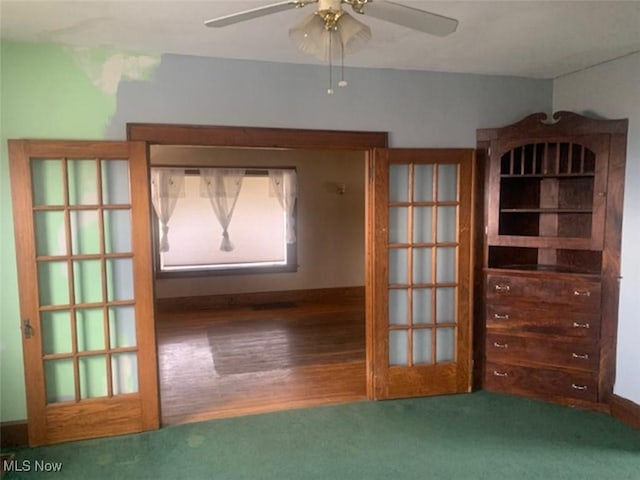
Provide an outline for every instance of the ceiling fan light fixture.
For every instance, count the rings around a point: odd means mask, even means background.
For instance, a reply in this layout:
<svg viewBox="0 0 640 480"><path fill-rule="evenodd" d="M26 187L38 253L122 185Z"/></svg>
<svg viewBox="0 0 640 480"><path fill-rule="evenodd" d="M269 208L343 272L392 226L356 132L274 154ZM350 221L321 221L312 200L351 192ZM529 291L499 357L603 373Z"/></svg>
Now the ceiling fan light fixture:
<svg viewBox="0 0 640 480"><path fill-rule="evenodd" d="M325 29L328 31L334 30L335 32L338 28L338 22L345 13L341 8L339 9L327 8L329 9L315 11L315 14L319 16L323 20Z"/></svg>
<svg viewBox="0 0 640 480"><path fill-rule="evenodd" d="M344 54L351 54L361 49L368 43L372 36L370 27L352 16L345 13L340 19L338 26L338 33L344 49Z"/></svg>
<svg viewBox="0 0 640 480"><path fill-rule="evenodd" d="M370 28L344 11L336 23L335 28L327 29L322 17L314 13L303 18L299 23L289 30L289 37L300 52L314 56L323 61L340 58L344 55L352 53L362 48L371 39L371 32Z"/></svg>
<svg viewBox="0 0 640 480"><path fill-rule="evenodd" d="M315 56L324 61L325 53L323 49L325 35L329 34L325 29L323 19L314 13L304 17L299 23L289 30L289 37L298 50L303 53Z"/></svg>

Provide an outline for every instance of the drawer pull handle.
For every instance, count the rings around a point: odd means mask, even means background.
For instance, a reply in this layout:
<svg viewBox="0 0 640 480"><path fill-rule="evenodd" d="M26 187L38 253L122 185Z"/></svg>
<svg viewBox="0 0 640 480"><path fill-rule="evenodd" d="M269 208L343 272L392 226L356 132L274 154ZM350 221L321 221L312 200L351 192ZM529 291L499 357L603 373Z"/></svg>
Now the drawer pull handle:
<svg viewBox="0 0 640 480"><path fill-rule="evenodd" d="M590 297L590 291L588 290L574 290L573 294L575 295L573 296Z"/></svg>
<svg viewBox="0 0 640 480"><path fill-rule="evenodd" d="M500 292L509 292L510 290L510 285L504 284L496 284L495 287L495 291Z"/></svg>
<svg viewBox="0 0 640 480"><path fill-rule="evenodd" d="M494 315L494 319L503 320L509 320L510 317L509 314L501 314L495 313Z"/></svg>
<svg viewBox="0 0 640 480"><path fill-rule="evenodd" d="M589 359L589 355L587 354L580 354L572 353L572 357L576 359Z"/></svg>
<svg viewBox="0 0 640 480"><path fill-rule="evenodd" d="M508 373L504 372L501 372L494 370L493 373L494 376L501 377L508 377Z"/></svg>
<svg viewBox="0 0 640 480"><path fill-rule="evenodd" d="M493 345L494 347L502 349L506 349L508 348L508 344L504 343L502 343L494 342Z"/></svg>
<svg viewBox="0 0 640 480"><path fill-rule="evenodd" d="M585 323L581 324L582 323L573 322L573 327L576 328L584 328L588 329L590 328L590 324L589 323Z"/></svg>
<svg viewBox="0 0 640 480"><path fill-rule="evenodd" d="M572 383L572 388L576 390L584 391L588 389L588 387L584 385L578 385L574 383Z"/></svg>

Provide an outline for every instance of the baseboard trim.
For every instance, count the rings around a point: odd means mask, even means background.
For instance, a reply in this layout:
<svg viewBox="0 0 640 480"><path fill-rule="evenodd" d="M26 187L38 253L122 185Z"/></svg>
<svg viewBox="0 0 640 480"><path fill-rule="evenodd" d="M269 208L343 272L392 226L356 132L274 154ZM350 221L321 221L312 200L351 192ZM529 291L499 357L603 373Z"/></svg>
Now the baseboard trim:
<svg viewBox="0 0 640 480"><path fill-rule="evenodd" d="M161 312L188 309L197 309L195 310L218 308L226 308L234 306L253 306L263 304L287 302L351 302L364 301L365 292L364 285L354 287L347 287L282 291L247 293L185 297L161 298L156 299L156 309Z"/></svg>
<svg viewBox="0 0 640 480"><path fill-rule="evenodd" d="M612 416L640 430L640 405L630 400L624 398L614 394L610 397L611 414Z"/></svg>
<svg viewBox="0 0 640 480"><path fill-rule="evenodd" d="M3 448L19 447L28 445L28 425L26 421L13 421L11 422L4 422L0 423L0 446Z"/></svg>

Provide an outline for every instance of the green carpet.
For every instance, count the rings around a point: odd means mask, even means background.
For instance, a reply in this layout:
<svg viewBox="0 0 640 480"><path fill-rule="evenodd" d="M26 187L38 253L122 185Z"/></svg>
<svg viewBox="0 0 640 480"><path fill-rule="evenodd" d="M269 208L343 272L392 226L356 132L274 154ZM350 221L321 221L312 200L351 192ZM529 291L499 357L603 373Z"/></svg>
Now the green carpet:
<svg viewBox="0 0 640 480"><path fill-rule="evenodd" d="M612 480L640 480L640 432L608 416L504 395L479 392L473 394L378 402L365 402L297 410L169 427L158 431L107 439L93 440L32 449L20 449L15 452L18 463L28 460L31 472L11 472L3 480L18 479L244 479L259 480L282 479L475 479L527 480L531 479ZM62 462L60 473L34 472L36 462Z"/></svg>

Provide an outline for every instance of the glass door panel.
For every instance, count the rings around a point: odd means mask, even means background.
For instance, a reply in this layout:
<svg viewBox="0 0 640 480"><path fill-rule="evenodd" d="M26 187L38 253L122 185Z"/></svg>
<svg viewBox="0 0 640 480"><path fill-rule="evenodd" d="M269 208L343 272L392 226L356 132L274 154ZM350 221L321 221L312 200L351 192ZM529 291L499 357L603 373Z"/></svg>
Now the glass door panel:
<svg viewBox="0 0 640 480"><path fill-rule="evenodd" d="M390 202L408 202L408 192L407 188L409 184L409 165L393 165L389 172L389 190L388 194Z"/></svg>
<svg viewBox="0 0 640 480"><path fill-rule="evenodd" d="M456 323L457 320L456 315L456 288L454 287L436 288L436 323Z"/></svg>
<svg viewBox="0 0 640 480"><path fill-rule="evenodd" d="M413 319L412 324L429 324L433 323L433 303L432 299L433 291L431 288L414 288L412 291L413 302L412 315Z"/></svg>
<svg viewBox="0 0 640 480"><path fill-rule="evenodd" d="M414 178L413 185L413 202L433 202L434 184L434 165L428 164L413 164L413 174Z"/></svg>
<svg viewBox="0 0 640 480"><path fill-rule="evenodd" d="M41 318L41 326L43 341L42 347L44 355L55 354L69 354L73 352L72 345L71 319L69 310L63 311L47 311L42 313Z"/></svg>
<svg viewBox="0 0 640 480"><path fill-rule="evenodd" d="M408 281L408 249L397 249L389 249L389 284L407 285Z"/></svg>
<svg viewBox="0 0 640 480"><path fill-rule="evenodd" d="M404 207L391 207L389 210L389 243L408 243L408 208Z"/></svg>
<svg viewBox="0 0 640 480"><path fill-rule="evenodd" d="M63 164L61 160L48 159L36 159L31 162L31 174L33 197L33 204L36 206L56 206L64 204Z"/></svg>
<svg viewBox="0 0 640 480"><path fill-rule="evenodd" d="M456 247L443 247L441 248L437 248L436 269L437 272L436 277L436 283L454 283L456 280Z"/></svg>
<svg viewBox="0 0 640 480"><path fill-rule="evenodd" d="M76 398L75 392L74 375L74 362L72 358L67 358L58 360L47 360L44 362L46 393L47 403L52 403L72 401Z"/></svg>
<svg viewBox="0 0 640 480"><path fill-rule="evenodd" d="M413 284L430 284L432 281L432 272L433 268L432 255L432 248L412 248L413 258Z"/></svg>
<svg viewBox="0 0 640 480"><path fill-rule="evenodd" d="M458 246L458 166L454 164L427 165L412 163L408 165L391 164L389 168L389 244L411 241L408 248L389 248L389 285L407 285L405 290L390 289L388 293L389 307L389 325L394 327L389 331L389 353L390 365L436 364L455 360L455 331L456 258ZM435 315L437 325L432 328L414 328L415 324L431 323ZM408 305L410 296L412 309L399 315L397 305ZM433 200L433 184L437 185L437 201ZM435 287L436 301L432 301L433 288L417 288L426 286ZM434 208L436 213L435 229L431 219ZM399 318L410 318L410 322L398 322ZM406 218L414 218L410 224ZM403 325L401 330L397 325Z"/></svg>
<svg viewBox="0 0 640 480"><path fill-rule="evenodd" d="M447 327L437 328L436 341L437 348L436 363L452 362L455 361L455 349L456 345L455 332L454 328Z"/></svg>
<svg viewBox="0 0 640 480"><path fill-rule="evenodd" d="M408 365L407 355L408 357L408 330L405 329L401 330L391 330L389 333L389 365L393 366L397 366L399 365L404 366Z"/></svg>
<svg viewBox="0 0 640 480"><path fill-rule="evenodd" d="M73 255L83 255L96 254L100 253L100 240L98 220L98 210L75 210L70 212L71 242Z"/></svg>
<svg viewBox="0 0 640 480"><path fill-rule="evenodd" d="M104 397L108 395L107 384L106 355L93 355L79 358L79 372L80 394L81 399Z"/></svg>
<svg viewBox="0 0 640 480"><path fill-rule="evenodd" d="M69 205L94 205L98 203L96 160L68 160L67 165L68 193Z"/></svg>
<svg viewBox="0 0 640 480"><path fill-rule="evenodd" d="M79 304L98 303L103 301L102 262L95 259L73 260L74 286L75 302Z"/></svg>
<svg viewBox="0 0 640 480"><path fill-rule="evenodd" d="M38 288L41 306L69 305L69 283L68 266L67 262L61 261L43 261L38 264Z"/></svg>
<svg viewBox="0 0 640 480"><path fill-rule="evenodd" d="M53 256L66 255L67 248L65 240L65 217L63 211L36 211L34 215L36 238L36 256Z"/></svg>
<svg viewBox="0 0 640 480"><path fill-rule="evenodd" d="M413 244L430 243L433 241L432 231L433 229L432 225L433 219L433 207L427 207L417 206L413 208Z"/></svg>
<svg viewBox="0 0 640 480"><path fill-rule="evenodd" d="M409 325L408 316L409 312L408 305L408 289L394 289L389 291L389 323L392 325Z"/></svg>
<svg viewBox="0 0 640 480"><path fill-rule="evenodd" d="M102 308L91 308L89 309L80 309L76 310L76 327L77 349L79 352L99 350L103 350L106 348L105 344L104 329L104 313Z"/></svg>
<svg viewBox="0 0 640 480"><path fill-rule="evenodd" d="M136 325L133 289L132 238L130 192L128 160L94 159L69 159L33 161L33 180L46 191L36 195L35 223L39 268L40 303L42 307L65 305L68 311L42 311L41 319L46 371L47 401L53 403L112 396L120 392L133 393L134 387L122 388L120 378L114 378L112 364L132 364L136 351L120 351L136 347ZM130 385L137 385L137 369L127 371ZM50 178L55 178L63 188L51 188ZM63 354L69 358L46 360L47 354L59 357ZM102 352L88 356L86 352ZM54 260L45 257L60 256Z"/></svg>
<svg viewBox="0 0 640 480"><path fill-rule="evenodd" d="M135 312L133 306L119 306L108 308L109 321L110 343L110 348L131 347L136 346L136 333Z"/></svg>
<svg viewBox="0 0 640 480"><path fill-rule="evenodd" d="M119 395L132 393L136 393L139 387L138 382L138 360L137 355L133 352L127 352L125 353L113 354L111 357L111 366L113 382L113 389L114 395Z"/></svg>
<svg viewBox="0 0 640 480"><path fill-rule="evenodd" d="M134 297L133 274L133 264L131 258L118 258L106 260L108 300L111 302L116 301L131 301Z"/></svg>
<svg viewBox="0 0 640 480"><path fill-rule="evenodd" d="M457 207L453 206L439 206L437 209L437 239L438 243L455 242L457 241Z"/></svg>
<svg viewBox="0 0 640 480"><path fill-rule="evenodd" d="M423 329L415 329L413 332L413 364L431 364L433 356L432 349L433 342L432 339L432 329L421 328Z"/></svg>
<svg viewBox="0 0 640 480"><path fill-rule="evenodd" d="M129 166L127 160L109 160L111 161L101 163L102 193L102 205L126 205L130 203Z"/></svg>
<svg viewBox="0 0 640 480"><path fill-rule="evenodd" d="M458 164L439 164L437 167L437 186L438 190L437 199L438 202L456 202L458 199L458 184L459 180L458 173Z"/></svg>
<svg viewBox="0 0 640 480"><path fill-rule="evenodd" d="M131 214L129 210L115 209L105 209L103 213L105 249L105 253L127 253L132 251L131 236Z"/></svg>

